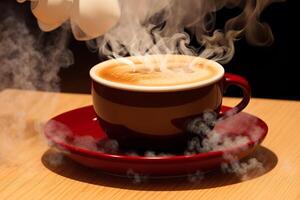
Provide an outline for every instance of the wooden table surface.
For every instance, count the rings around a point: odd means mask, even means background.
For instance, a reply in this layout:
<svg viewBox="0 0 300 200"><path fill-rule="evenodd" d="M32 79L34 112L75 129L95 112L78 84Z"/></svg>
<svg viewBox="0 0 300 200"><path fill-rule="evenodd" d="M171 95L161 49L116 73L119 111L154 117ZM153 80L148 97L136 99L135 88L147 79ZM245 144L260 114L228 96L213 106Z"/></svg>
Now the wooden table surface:
<svg viewBox="0 0 300 200"><path fill-rule="evenodd" d="M250 177L247 181L242 181L235 176L217 171L207 174L203 180L192 182L185 178L157 180L147 180L142 183L138 184L129 179L110 176L96 170L85 168L65 157L61 153L48 148L46 140L42 136L42 125L51 117L71 109L91 104L91 97L87 95L68 94L13 90L5 90L0 93L0 199L28 199L32 200L37 199L126 199L134 200L149 199L161 199L165 200L172 199L231 199L279 199L300 200L300 101L293 101L258 99L253 99L245 111L263 119L269 125L269 132L266 138L255 154L260 157L266 170L263 174ZM224 105L234 105L239 99L225 98Z"/></svg>

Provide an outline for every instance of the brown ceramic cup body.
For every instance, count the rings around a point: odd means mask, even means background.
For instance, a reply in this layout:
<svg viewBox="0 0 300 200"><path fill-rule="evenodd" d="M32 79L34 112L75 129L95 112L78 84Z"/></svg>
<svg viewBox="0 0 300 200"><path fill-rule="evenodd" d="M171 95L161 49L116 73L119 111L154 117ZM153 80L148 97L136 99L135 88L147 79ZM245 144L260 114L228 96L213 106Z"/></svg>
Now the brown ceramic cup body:
<svg viewBox="0 0 300 200"><path fill-rule="evenodd" d="M158 86L151 87L145 86L134 86L111 83L97 76L97 69L110 64L116 64L116 60L110 60L99 64L92 68L90 73L92 80L92 93L94 109L98 117L99 122L109 138L117 140L121 147L133 149L145 149L156 150L183 149L186 145L188 135L184 129L184 124L188 121L200 115L205 111L209 110L219 113L221 108L224 89L227 85L232 84L240 86L244 92L244 100L233 110L239 112L248 104L250 96L250 89L247 82L239 76L233 75L224 76L224 70L222 66L213 61L208 61L218 69L217 75L205 82L162 87ZM190 60L191 56L183 56L175 55L185 59Z"/></svg>

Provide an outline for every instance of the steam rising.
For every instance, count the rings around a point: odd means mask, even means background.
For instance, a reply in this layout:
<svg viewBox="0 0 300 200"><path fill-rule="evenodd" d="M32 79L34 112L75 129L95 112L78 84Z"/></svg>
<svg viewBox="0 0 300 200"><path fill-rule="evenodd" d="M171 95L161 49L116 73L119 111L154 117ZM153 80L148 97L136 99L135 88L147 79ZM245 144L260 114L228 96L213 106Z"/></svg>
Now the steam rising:
<svg viewBox="0 0 300 200"><path fill-rule="evenodd" d="M70 66L73 62L73 55L67 47L69 34L66 26L53 34L51 38L47 37L43 33L33 34L26 25L24 20L9 11L5 11L5 18L0 22L0 77L1 81L0 90L7 88L31 89L32 90L44 90L59 91L59 78L58 73L60 68Z"/></svg>
<svg viewBox="0 0 300 200"><path fill-rule="evenodd" d="M47 120L52 109L54 110L57 103L57 98L52 95L40 93L38 98L30 93L25 91L21 94L3 90L9 88L13 88L31 90L59 91L59 72L60 68L70 66L73 62L73 55L67 47L69 35L68 27L63 27L50 35L34 31L28 28L24 18L19 13L13 12L11 7L4 2L0 2L0 78L1 82L0 87L1 96L0 101L1 105L0 116L0 164L3 162L18 164L23 163L27 156L21 156L17 149L27 145L38 145L38 142L33 142L32 139L42 132L42 124ZM33 106L39 107L46 102L48 110L40 114L39 119L33 119L35 112L39 112ZM41 137L37 137L40 142L40 138L45 144Z"/></svg>
<svg viewBox="0 0 300 200"><path fill-rule="evenodd" d="M234 41L244 36L248 42L254 45L268 45L272 43L273 39L272 33L270 27L265 23L260 21L260 15L267 6L274 2L284 1L282 0L224 0L220 1L216 0L190 0L186 1L180 0L120 0L122 14L119 23L112 29L102 37L88 43L92 49L99 49L100 53L112 57L122 57L130 55L133 56L151 54L182 54L198 56L215 60L221 63L226 63L230 61L234 54ZM224 25L223 29L215 29L216 16L216 12L223 8L229 9L236 8L240 10L239 14L227 20ZM192 34L201 46L198 50L190 46L191 40L190 35Z"/></svg>

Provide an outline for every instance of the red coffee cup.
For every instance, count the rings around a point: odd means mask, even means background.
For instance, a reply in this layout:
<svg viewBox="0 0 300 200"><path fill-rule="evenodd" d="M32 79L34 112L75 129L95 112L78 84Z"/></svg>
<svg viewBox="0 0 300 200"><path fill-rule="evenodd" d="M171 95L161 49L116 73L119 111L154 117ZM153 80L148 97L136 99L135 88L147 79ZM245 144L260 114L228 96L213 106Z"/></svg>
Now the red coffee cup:
<svg viewBox="0 0 300 200"><path fill-rule="evenodd" d="M239 112L245 108L249 102L250 98L251 90L247 81L242 77L237 75L224 73L224 69L221 65L214 61L202 58L182 55L158 55L162 57L168 57L168 60L173 63L203 63L210 66L215 70L215 74L203 80L191 82L184 84L173 85L149 86L134 84L127 84L108 80L98 74L100 70L118 65L124 64L124 58L105 61L95 66L90 70L90 74L92 81L92 93L94 109L97 115L100 124L107 134L110 139L114 139L118 141L120 147L132 149L166 150L175 149L183 149L186 145L188 136L187 132L184 128L184 124L192 119L202 115L202 113L208 110L218 113L220 117L225 117ZM241 88L243 92L243 99L238 105L225 113L220 113L224 91L230 85L235 85ZM139 63L146 57L126 57L132 63Z"/></svg>

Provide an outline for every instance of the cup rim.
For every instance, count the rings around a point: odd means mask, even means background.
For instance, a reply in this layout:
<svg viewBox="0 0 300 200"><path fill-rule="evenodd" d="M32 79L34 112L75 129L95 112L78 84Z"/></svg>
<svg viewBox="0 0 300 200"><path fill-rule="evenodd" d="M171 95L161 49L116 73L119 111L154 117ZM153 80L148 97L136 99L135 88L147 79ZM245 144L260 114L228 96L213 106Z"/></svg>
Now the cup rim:
<svg viewBox="0 0 300 200"><path fill-rule="evenodd" d="M150 86L134 85L122 83L119 83L107 80L96 75L96 73L101 67L105 67L108 65L120 63L124 62L124 58L132 60L141 57L146 57L144 56L133 56L121 58L111 59L100 63L96 65L91 68L89 73L92 80L98 83L112 88L129 91L144 92L165 92L180 91L194 89L204 87L212 84L218 81L223 78L225 71L222 65L221 65L215 61L200 57L184 55L163 54L161 55L146 55L149 56L167 56L186 57L190 59L192 58L198 60L204 60L216 68L218 72L216 75L208 79L196 82L176 85L162 86Z"/></svg>

